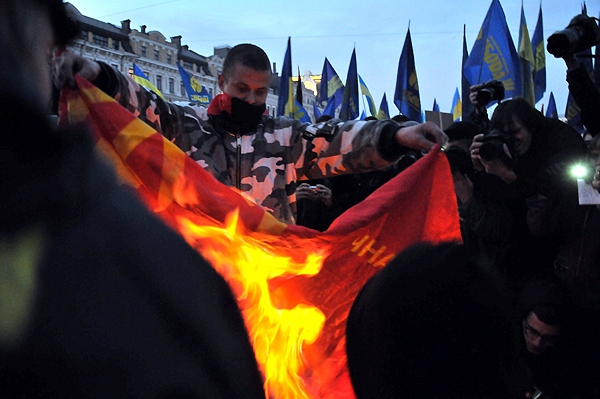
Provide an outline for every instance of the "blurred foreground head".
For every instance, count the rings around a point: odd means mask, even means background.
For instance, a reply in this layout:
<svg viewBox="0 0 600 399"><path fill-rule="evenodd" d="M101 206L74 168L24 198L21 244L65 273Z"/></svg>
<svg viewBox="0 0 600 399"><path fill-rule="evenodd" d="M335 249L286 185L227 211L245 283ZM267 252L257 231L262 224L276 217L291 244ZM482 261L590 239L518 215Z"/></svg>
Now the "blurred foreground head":
<svg viewBox="0 0 600 399"><path fill-rule="evenodd" d="M421 245L410 248L400 254L365 284L352 306L347 322L347 349L349 369L353 387L358 398L509 398L513 397L516 334L510 320L510 305L500 286L486 274L469 263L464 248L457 244L444 244L439 246Z"/></svg>

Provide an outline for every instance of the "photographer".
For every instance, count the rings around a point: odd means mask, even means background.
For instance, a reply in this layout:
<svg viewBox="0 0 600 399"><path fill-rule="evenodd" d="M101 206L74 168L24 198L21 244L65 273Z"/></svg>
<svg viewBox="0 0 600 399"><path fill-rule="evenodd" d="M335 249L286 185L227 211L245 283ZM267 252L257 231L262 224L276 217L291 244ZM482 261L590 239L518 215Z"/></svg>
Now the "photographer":
<svg viewBox="0 0 600 399"><path fill-rule="evenodd" d="M586 144L577 132L558 120L545 117L521 97L501 102L496 109L490 122L491 132L475 136L470 148L473 170L470 177L473 184L473 194L470 200L462 204L459 210L467 226L474 235L489 238L488 247L480 250L488 252L488 267L505 278L517 292L524 282L536 276L545 276L551 274L553 261L559 244L566 240L564 224L577 209L577 186L574 179L569 179L567 167L585 156Z"/></svg>
<svg viewBox="0 0 600 399"><path fill-rule="evenodd" d="M594 18L581 14L573 18L566 29L555 33L548 38L548 51L557 58L563 58L567 67L567 81L569 85L569 90L581 110L581 119L584 125L593 136L597 135L600 131L600 96L600 92L595 85L590 75L591 71L587 71L584 65L578 62L575 54L600 43L600 28Z"/></svg>

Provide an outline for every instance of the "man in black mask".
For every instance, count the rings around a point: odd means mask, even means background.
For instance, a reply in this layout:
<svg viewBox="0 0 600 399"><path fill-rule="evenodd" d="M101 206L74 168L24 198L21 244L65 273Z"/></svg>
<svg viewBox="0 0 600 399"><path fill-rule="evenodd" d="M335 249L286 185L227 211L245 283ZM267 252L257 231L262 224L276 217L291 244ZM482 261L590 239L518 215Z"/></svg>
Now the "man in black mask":
<svg viewBox="0 0 600 399"><path fill-rule="evenodd" d="M58 84L74 84L73 74L78 74L89 80L130 110L137 110L142 119L177 145L222 183L237 188L250 196L279 220L288 223L294 223L296 214L295 188L300 180L319 179L341 174L375 170L395 163L408 148L430 150L435 143L442 145L448 140L444 133L432 123L404 127L391 120L375 121L349 121L344 123L337 119L314 125L283 117L274 118L264 114L271 78L270 60L263 50L253 44L240 44L231 49L224 62L222 74L217 79L223 93L215 97L207 109L193 104L183 107L168 103L155 94L144 89L106 64L85 59L72 53L66 52L55 60L55 77Z"/></svg>

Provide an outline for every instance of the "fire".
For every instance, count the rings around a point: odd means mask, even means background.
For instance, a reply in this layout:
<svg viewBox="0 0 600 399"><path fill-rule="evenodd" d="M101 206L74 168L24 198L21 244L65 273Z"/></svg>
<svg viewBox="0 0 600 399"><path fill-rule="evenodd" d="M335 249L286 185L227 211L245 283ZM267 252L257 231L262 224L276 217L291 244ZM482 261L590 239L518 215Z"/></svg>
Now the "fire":
<svg viewBox="0 0 600 399"><path fill-rule="evenodd" d="M238 223L238 211L229 215L224 226L199 225L184 217L178 217L179 230L190 244L199 250L202 254L229 283L237 297L254 349L257 361L265 378L265 390L268 395L279 399L296 398L307 398L311 396L301 376L307 369L306 360L303 355L303 346L314 343L321 333L325 320L325 315L316 307L303 303L298 303L299 298L278 298L272 295L269 282L276 278L287 278L299 275L315 275L320 271L325 254L317 248L305 255L298 256L298 248L285 243L280 237L252 232L244 232ZM295 306L287 307L289 303L297 303Z"/></svg>

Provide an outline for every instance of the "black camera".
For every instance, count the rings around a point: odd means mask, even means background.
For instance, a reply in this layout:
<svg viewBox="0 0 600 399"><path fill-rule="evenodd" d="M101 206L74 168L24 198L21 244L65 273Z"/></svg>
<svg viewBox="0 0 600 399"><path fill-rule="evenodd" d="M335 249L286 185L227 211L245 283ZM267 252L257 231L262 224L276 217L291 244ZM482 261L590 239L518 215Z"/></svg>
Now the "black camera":
<svg viewBox="0 0 600 399"><path fill-rule="evenodd" d="M581 14L574 17L569 24L564 30L553 33L547 40L547 51L557 58L560 58L570 54L574 54L596 45L600 42L600 28L595 18Z"/></svg>
<svg viewBox="0 0 600 399"><path fill-rule="evenodd" d="M453 145L445 150L445 153L449 163L452 172L458 171L462 174L465 174L473 168L473 165L471 159L470 154L462 148L455 145Z"/></svg>
<svg viewBox="0 0 600 399"><path fill-rule="evenodd" d="M492 80L488 82L481 85L480 86L477 91L476 100L480 105L487 105L491 101L495 100L500 101L505 98L505 89L502 82L497 80Z"/></svg>
<svg viewBox="0 0 600 399"><path fill-rule="evenodd" d="M495 129L483 135L481 142L483 143L479 150L479 154L482 159L486 161L490 161L498 159L502 160L506 165L511 166L514 164L514 159L515 153L514 151L515 141L513 137L499 130ZM505 143L513 159L504 152Z"/></svg>

